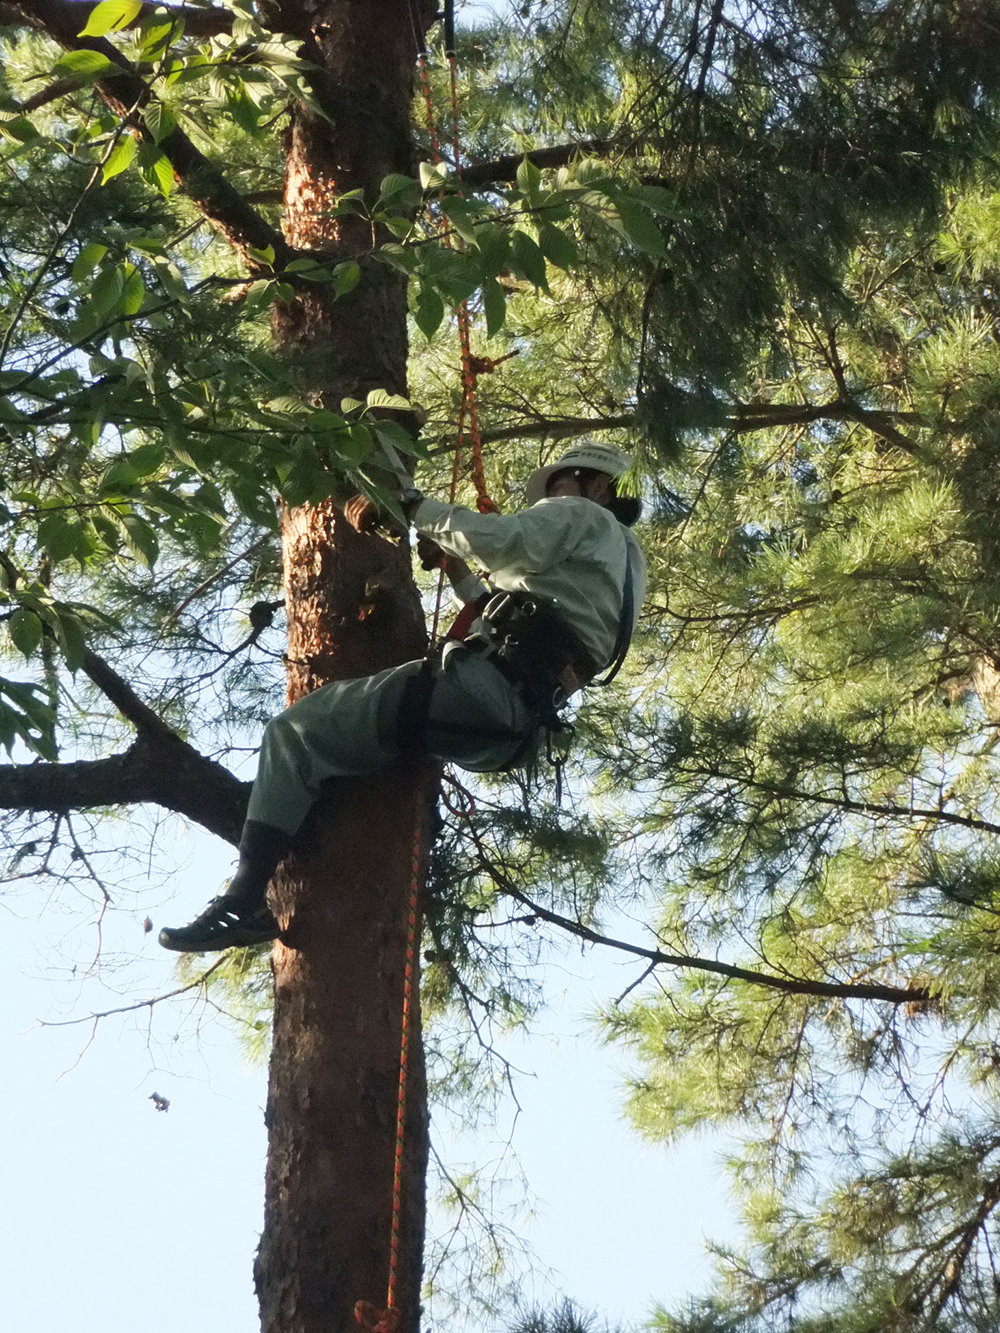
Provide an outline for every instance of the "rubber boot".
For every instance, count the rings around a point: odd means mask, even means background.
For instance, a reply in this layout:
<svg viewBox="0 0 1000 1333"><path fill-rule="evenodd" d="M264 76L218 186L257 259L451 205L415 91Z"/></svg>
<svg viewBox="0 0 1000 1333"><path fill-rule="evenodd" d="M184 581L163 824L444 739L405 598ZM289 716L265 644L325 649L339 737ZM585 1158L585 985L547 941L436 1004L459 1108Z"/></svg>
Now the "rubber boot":
<svg viewBox="0 0 1000 1333"><path fill-rule="evenodd" d="M290 849L291 837L285 831L258 821L247 820L240 839L238 867L224 894L212 900L206 909L187 926L161 929L158 939L161 947L178 952L205 952L253 945L277 938L281 928L266 904L266 889L275 871Z"/></svg>

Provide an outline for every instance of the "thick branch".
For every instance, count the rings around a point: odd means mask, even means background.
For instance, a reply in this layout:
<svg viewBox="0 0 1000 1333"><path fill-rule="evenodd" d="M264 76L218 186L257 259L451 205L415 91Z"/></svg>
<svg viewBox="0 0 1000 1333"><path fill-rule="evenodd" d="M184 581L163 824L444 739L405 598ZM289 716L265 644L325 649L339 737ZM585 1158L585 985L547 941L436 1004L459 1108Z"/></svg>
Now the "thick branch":
<svg viewBox="0 0 1000 1333"><path fill-rule="evenodd" d="M243 257L252 272L262 267L250 252L274 249L276 267L282 267L295 256L282 235L248 204L213 163L199 151L179 127L162 139L157 147L166 156L182 189ZM15 7L26 22L40 29L67 50L87 49L97 52L119 67L120 72L98 81L96 86L106 104L136 133L152 143L141 112L153 99L148 87L117 48L105 39L78 36L84 7L70 0L22 0Z"/></svg>
<svg viewBox="0 0 1000 1333"><path fill-rule="evenodd" d="M124 753L100 761L0 766L0 809L62 812L74 809L145 803L154 803L183 815L233 844L238 844L250 788L214 761L207 759L174 732L101 657L87 649L82 663L84 672L139 733L137 741Z"/></svg>
<svg viewBox="0 0 1000 1333"><path fill-rule="evenodd" d="M238 842L251 787L177 738L159 741L142 735L125 753L94 761L0 766L0 809L60 813L80 809L152 803L174 811L236 846Z"/></svg>
<svg viewBox="0 0 1000 1333"><path fill-rule="evenodd" d="M212 37L231 31L234 19L230 10L203 7L162 5L155 3L144 3L140 11L127 27L151 16L183 20L185 32L198 37ZM20 27L28 26L44 30L44 25L27 7L12 3L0 3L0 26ZM68 7L76 12L76 32L85 26L88 17L94 6L94 0L68 0Z"/></svg>
<svg viewBox="0 0 1000 1333"><path fill-rule="evenodd" d="M649 949L604 935L577 922L538 905L506 884L504 890L527 908L535 916L581 939L646 959L652 964L704 971L791 994L836 998L886 1001L897 1004L927 1003L933 997L930 988L923 986L900 987L866 982L844 983L815 981L803 978L788 978L694 956L669 954L660 950Z"/></svg>
<svg viewBox="0 0 1000 1333"><path fill-rule="evenodd" d="M537 167L541 169L564 166L578 156L603 156L609 151L611 140L587 140L539 149L524 153L507 155L490 161L471 164L462 168L462 182L471 185L485 185L503 181L514 181L519 167L525 156Z"/></svg>
<svg viewBox="0 0 1000 1333"><path fill-rule="evenodd" d="M594 431L628 428L636 424L634 415L628 414L613 417L591 418L556 418L537 420L517 426L481 432L482 443L491 443L505 440L551 436L554 440L577 435L584 435ZM453 443L447 447L454 449Z"/></svg>
<svg viewBox="0 0 1000 1333"><path fill-rule="evenodd" d="M784 426L808 425L823 420L854 420L910 454L918 452L918 447L898 430L898 425L923 426L928 424L926 419L914 413L880 411L865 409L854 403L835 400L820 405L755 403L735 405L727 415L710 424L738 433ZM602 430L627 429L636 426L640 420L634 413L596 418L573 417L534 419L521 425L482 432L484 444L512 439L552 436L556 439Z"/></svg>

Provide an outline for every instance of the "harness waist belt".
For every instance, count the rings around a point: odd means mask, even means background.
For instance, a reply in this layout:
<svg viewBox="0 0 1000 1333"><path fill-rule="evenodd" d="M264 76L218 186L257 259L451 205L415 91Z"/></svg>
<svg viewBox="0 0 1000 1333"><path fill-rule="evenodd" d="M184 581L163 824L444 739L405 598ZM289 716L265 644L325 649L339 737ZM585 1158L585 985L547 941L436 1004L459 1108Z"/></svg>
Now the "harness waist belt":
<svg viewBox="0 0 1000 1333"><path fill-rule="evenodd" d="M485 606L482 616L486 637L473 636L464 642L475 651L484 652L503 674L521 687L528 702L534 706L561 707L571 695L584 686L596 675L598 667L575 632L550 605L529 593L509 592L495 595Z"/></svg>

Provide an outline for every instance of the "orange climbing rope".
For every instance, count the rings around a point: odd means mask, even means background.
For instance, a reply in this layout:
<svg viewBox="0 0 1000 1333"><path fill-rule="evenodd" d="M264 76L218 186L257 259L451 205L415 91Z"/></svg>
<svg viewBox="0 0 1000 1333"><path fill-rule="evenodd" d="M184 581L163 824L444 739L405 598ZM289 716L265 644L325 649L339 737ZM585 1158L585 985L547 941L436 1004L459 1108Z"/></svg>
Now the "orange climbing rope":
<svg viewBox="0 0 1000 1333"><path fill-rule="evenodd" d="M398 1272L400 1227L402 1208L402 1190L410 1033L410 1012L412 1003L420 882L420 869L424 800L422 781L418 789L411 863L411 876L403 991L401 1036L395 1136L389 1270L386 1308L382 1310L366 1301L360 1299L354 1306L355 1319L370 1333L397 1333L401 1315L396 1300Z"/></svg>

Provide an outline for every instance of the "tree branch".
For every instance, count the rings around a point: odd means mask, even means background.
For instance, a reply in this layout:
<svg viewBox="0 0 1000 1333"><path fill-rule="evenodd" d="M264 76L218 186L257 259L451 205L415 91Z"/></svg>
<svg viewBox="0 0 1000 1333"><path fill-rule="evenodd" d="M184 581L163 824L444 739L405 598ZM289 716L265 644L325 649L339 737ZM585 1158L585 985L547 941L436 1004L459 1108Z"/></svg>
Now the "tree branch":
<svg viewBox="0 0 1000 1333"><path fill-rule="evenodd" d="M133 724L138 732L152 739L175 741L181 740L176 732L139 698L123 678L118 675L105 660L90 650L85 650L82 666L85 673L98 688L115 706L125 719Z"/></svg>
<svg viewBox="0 0 1000 1333"><path fill-rule="evenodd" d="M558 167L568 164L574 157L587 155L600 157L606 155L611 145L611 140L595 139L538 149L519 154L506 155L490 161L476 163L463 167L461 174L462 182L469 185L485 185L498 182L515 180L518 168L525 157L540 169Z"/></svg>
<svg viewBox="0 0 1000 1333"><path fill-rule="evenodd" d="M132 688L103 658L87 649L82 664L85 674L137 730L138 738L126 752L102 760L62 763L0 766L0 808L39 811L64 812L74 809L151 802L179 813L233 844L238 844L250 788L220 765L200 754L139 698Z"/></svg>
<svg viewBox="0 0 1000 1333"><path fill-rule="evenodd" d="M751 403L734 405L728 415L714 423L729 431L740 433L783 426L807 425L823 420L853 420L910 454L918 453L920 448L898 430L897 423L912 426L927 426L927 420L919 414L870 410L853 403L834 400L820 405ZM614 416L595 418L573 417L535 419L522 425L482 432L483 443L490 443L513 439L551 436L557 439L598 430L627 429L639 425L639 418L634 412Z"/></svg>
<svg viewBox="0 0 1000 1333"><path fill-rule="evenodd" d="M180 814L234 845L238 844L251 784L240 781L219 764L207 758L179 738L157 739L142 734L127 751L102 760L22 765L0 765L0 809L60 813L81 809L152 803Z"/></svg>
<svg viewBox="0 0 1000 1333"><path fill-rule="evenodd" d="M694 956L669 954L660 950L649 949L604 935L571 919L540 906L505 882L502 890L522 904L534 915L581 939L646 959L655 966L662 965L703 971L792 994L834 998L888 1001L897 1004L922 1004L932 999L930 987L913 985L904 987L862 982L844 983L815 981L803 978L788 978Z"/></svg>
<svg viewBox="0 0 1000 1333"><path fill-rule="evenodd" d="M246 202L214 164L196 148L188 136L178 127L172 130L157 145L170 164L182 189L208 220L212 222L242 256L250 272L260 271L263 266L250 252L273 249L277 269L294 259L295 254L282 235ZM141 113L153 99L150 89L119 50L106 39L78 36L85 7L71 0L21 0L13 7L29 25L40 29L67 50L89 49L103 55L120 69L95 85L104 101L134 132L148 142L154 142Z"/></svg>
<svg viewBox="0 0 1000 1333"><path fill-rule="evenodd" d="M89 1022L97 1023L105 1018L151 1008L160 1003L175 998L203 985L228 960L224 954L216 960L195 978L169 991L126 1005L68 1020L38 1020L39 1026L46 1027L60 1027L73 1026Z"/></svg>
<svg viewBox="0 0 1000 1333"><path fill-rule="evenodd" d="M183 20L185 32L198 37L210 37L231 31L233 20L231 11L219 8L163 5L154 3L144 3L139 13L126 27L130 27L143 19L153 16L175 20ZM27 26L44 29L44 25L25 6L15 3L0 3L0 26L19 27ZM90 12L94 7L94 0L67 0L69 9L76 11L76 32L84 26Z"/></svg>

